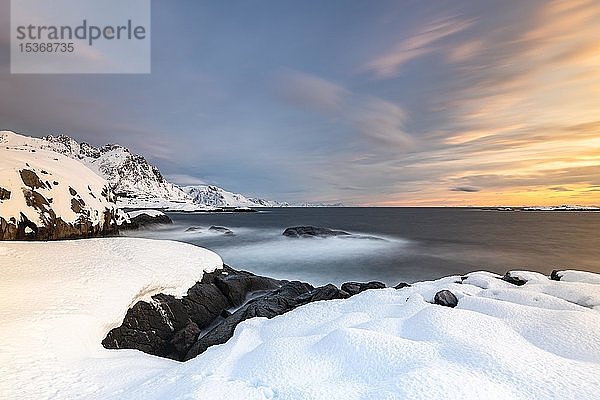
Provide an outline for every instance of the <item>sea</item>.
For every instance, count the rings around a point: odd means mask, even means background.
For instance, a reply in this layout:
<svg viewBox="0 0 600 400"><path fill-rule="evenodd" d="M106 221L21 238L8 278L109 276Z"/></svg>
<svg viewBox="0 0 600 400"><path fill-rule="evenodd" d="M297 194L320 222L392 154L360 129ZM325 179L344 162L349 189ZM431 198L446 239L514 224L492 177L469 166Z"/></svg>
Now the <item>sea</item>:
<svg viewBox="0 0 600 400"><path fill-rule="evenodd" d="M254 212L204 213L167 213L175 223L124 233L129 236L175 240L207 248L219 254L225 263L235 268L280 279L305 281L315 285L353 281L380 281L392 286L402 281L408 283L483 270L502 274L510 270L528 270L548 274L554 269L575 269L600 273L600 212L518 211L503 211L467 208L269 208ZM352 234L347 237L312 238L291 238L281 235L286 227L308 225L342 230ZM208 229L212 226L227 227L233 234L225 234Z"/></svg>

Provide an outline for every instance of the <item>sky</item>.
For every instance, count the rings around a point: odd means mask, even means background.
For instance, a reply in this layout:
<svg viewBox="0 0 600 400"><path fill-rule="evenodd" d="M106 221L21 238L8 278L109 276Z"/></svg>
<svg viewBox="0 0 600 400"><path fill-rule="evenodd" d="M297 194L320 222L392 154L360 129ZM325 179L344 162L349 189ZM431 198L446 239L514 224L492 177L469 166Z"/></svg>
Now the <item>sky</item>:
<svg viewBox="0 0 600 400"><path fill-rule="evenodd" d="M135 75L10 75L9 43L10 25L9 0L0 0L0 128L35 136L63 133L91 144L119 143L147 157L171 180L180 184L209 183L249 195L284 201L341 202L348 205L421 206L600 204L600 2L593 0L542 1L530 0L376 1L318 0L204 1L192 0L152 1L152 73Z"/></svg>

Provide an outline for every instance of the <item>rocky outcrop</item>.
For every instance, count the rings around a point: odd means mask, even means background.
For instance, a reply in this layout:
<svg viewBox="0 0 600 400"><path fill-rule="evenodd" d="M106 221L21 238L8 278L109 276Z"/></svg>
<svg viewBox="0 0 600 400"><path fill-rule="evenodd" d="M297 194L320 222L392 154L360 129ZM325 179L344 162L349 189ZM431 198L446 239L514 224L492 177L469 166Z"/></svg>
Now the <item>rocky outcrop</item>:
<svg viewBox="0 0 600 400"><path fill-rule="evenodd" d="M123 222L120 226L121 229L129 230L133 230L154 225L167 224L172 224L173 222L169 216L163 213L159 213L155 212L151 213L138 212L132 216L129 216L129 221Z"/></svg>
<svg viewBox="0 0 600 400"><path fill-rule="evenodd" d="M327 228L322 227L308 226L298 226L294 227L289 227L283 232L283 236L298 238L303 237L321 237L344 236L349 236L350 234L346 232L339 230L335 230Z"/></svg>
<svg viewBox="0 0 600 400"><path fill-rule="evenodd" d="M525 284L527 281L523 279L516 276L512 275L510 271L509 271L505 273L505 274L501 279L507 282L517 286L521 286Z"/></svg>
<svg viewBox="0 0 600 400"><path fill-rule="evenodd" d="M562 272L559 270L553 270L551 273L550 278L551 280L560 281L562 276L560 273Z"/></svg>
<svg viewBox="0 0 600 400"><path fill-rule="evenodd" d="M454 294L451 291L447 290L442 290L438 292L437 292L434 297L434 303L440 305L453 308L457 306L458 304L458 300Z"/></svg>
<svg viewBox="0 0 600 400"><path fill-rule="evenodd" d="M341 289L346 292L351 296L362 292L366 290L373 289L382 289L387 287L384 283L376 281L372 281L367 283L353 282L349 282L342 284Z"/></svg>
<svg viewBox="0 0 600 400"><path fill-rule="evenodd" d="M187 360L200 354L212 345L224 343L231 338L237 325L244 320L255 317L272 318L314 301L348 298L351 295L331 284L316 288L306 283L295 281L281 281L243 271L238 271L224 265L222 269L209 273L205 273L201 281L196 283L183 298L179 299L163 294L153 295L150 301L140 301L128 310L121 326L111 330L102 342L103 346L110 349L133 348L152 354L177 360Z"/></svg>
<svg viewBox="0 0 600 400"><path fill-rule="evenodd" d="M107 182L79 162L68 158L47 149L40 145L41 139L28 138L9 132L0 132L0 140L4 143L0 148L0 221L0 240L50 240L91 237L117 233L117 226L122 214L116 207L114 196L110 190Z"/></svg>

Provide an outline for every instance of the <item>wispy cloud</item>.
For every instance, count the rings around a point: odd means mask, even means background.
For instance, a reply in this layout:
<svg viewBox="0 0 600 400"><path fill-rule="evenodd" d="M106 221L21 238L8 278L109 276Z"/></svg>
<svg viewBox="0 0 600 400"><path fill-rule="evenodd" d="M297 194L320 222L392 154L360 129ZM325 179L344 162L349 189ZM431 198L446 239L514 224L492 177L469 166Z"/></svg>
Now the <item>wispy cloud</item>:
<svg viewBox="0 0 600 400"><path fill-rule="evenodd" d="M403 65L413 60L431 53L441 48L438 45L442 40L459 32L464 31L472 25L474 21L470 20L464 20L454 17L432 21L423 27L418 29L411 35L403 39L392 48L374 59L367 64L366 69L373 71L378 78L388 78L396 76L400 71Z"/></svg>

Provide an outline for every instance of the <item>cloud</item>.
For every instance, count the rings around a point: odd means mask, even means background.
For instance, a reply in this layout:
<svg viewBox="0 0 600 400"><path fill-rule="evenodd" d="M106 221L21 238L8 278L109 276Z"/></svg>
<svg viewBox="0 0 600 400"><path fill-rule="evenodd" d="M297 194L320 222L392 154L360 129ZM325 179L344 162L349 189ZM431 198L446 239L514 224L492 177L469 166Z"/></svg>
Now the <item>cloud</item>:
<svg viewBox="0 0 600 400"><path fill-rule="evenodd" d="M480 191L481 189L469 186L458 186L460 187L456 187L450 188L450 191L459 192L475 193Z"/></svg>
<svg viewBox="0 0 600 400"><path fill-rule="evenodd" d="M397 75L405 64L413 60L432 53L440 48L435 45L446 38L457 33L465 30L471 26L474 21L470 20L461 20L454 17L431 21L411 35L405 38L398 43L391 49L372 60L366 65L366 69L374 72L377 78L390 78Z"/></svg>
<svg viewBox="0 0 600 400"><path fill-rule="evenodd" d="M289 101L298 105L298 106L323 112L331 112L339 109L348 93L346 89L332 82L319 78L315 76L292 70L286 70L277 77L279 91Z"/></svg>
<svg viewBox="0 0 600 400"><path fill-rule="evenodd" d="M371 146L394 150L410 148L415 142L414 138L404 130L407 119L407 114L401 106L378 97L353 92L340 85L324 79L298 71L288 70L276 78L278 93L283 94L282 98L292 106L311 111L336 119L341 124L346 124L345 129L357 132L360 138L369 142Z"/></svg>
<svg viewBox="0 0 600 400"><path fill-rule="evenodd" d="M572 190L562 186L556 186L554 187L550 187L547 189L553 191L558 192L567 192L572 191Z"/></svg>
<svg viewBox="0 0 600 400"><path fill-rule="evenodd" d="M207 185L208 183L204 180L195 176L190 175L186 174L170 174L165 176L168 180L176 184L184 186L189 185Z"/></svg>

